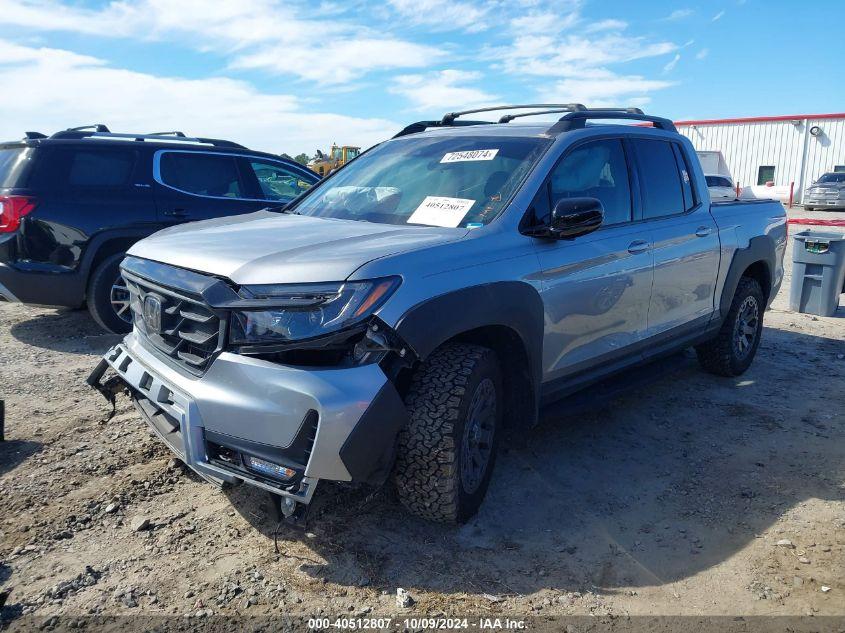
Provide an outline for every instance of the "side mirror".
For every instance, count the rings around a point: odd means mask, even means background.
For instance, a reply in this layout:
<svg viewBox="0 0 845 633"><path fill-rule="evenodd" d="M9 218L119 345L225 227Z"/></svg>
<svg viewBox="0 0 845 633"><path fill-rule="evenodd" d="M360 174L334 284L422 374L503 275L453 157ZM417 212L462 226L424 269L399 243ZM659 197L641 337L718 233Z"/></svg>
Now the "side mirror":
<svg viewBox="0 0 845 633"><path fill-rule="evenodd" d="M550 226L544 228L540 236L555 239L572 239L593 232L601 226L604 218L604 210L601 201L595 198L582 197L580 198L565 198L558 201L552 210Z"/></svg>

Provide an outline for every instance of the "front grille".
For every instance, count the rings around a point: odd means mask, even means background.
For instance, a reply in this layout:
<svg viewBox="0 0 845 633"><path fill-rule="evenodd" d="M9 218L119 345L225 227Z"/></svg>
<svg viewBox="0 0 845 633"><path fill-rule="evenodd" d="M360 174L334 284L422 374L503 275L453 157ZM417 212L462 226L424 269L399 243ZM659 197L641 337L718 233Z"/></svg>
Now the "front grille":
<svg viewBox="0 0 845 633"><path fill-rule="evenodd" d="M193 373L203 373L217 352L221 351L225 330L225 321L199 297L177 290L158 285L141 278L124 274L130 295L130 304L136 329L154 348ZM156 298L160 306L160 323L150 323L145 319L143 306L149 295Z"/></svg>

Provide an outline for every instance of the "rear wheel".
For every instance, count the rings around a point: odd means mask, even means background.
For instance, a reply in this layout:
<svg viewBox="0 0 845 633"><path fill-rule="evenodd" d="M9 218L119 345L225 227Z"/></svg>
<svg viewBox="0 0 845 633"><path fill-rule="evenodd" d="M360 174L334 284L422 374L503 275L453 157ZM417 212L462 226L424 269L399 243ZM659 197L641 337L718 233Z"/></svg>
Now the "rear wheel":
<svg viewBox="0 0 845 633"><path fill-rule="evenodd" d="M129 305L129 293L120 272L119 266L126 254L121 253L109 257L98 266L91 276L88 289L88 309L94 319L101 327L114 333L128 333L132 328L132 317Z"/></svg>
<svg viewBox="0 0 845 633"><path fill-rule="evenodd" d="M501 374L495 354L488 348L466 344L447 344L432 354L415 374L405 401L409 414L409 424L400 434L394 480L401 501L415 515L438 522L461 523L473 516L483 501L492 474L502 417Z"/></svg>
<svg viewBox="0 0 845 633"><path fill-rule="evenodd" d="M717 336L713 339L696 347L697 357L703 368L711 373L731 377L740 375L746 371L751 364L755 355L761 338L765 300L760 284L754 279L747 277L741 277L730 308Z"/></svg>

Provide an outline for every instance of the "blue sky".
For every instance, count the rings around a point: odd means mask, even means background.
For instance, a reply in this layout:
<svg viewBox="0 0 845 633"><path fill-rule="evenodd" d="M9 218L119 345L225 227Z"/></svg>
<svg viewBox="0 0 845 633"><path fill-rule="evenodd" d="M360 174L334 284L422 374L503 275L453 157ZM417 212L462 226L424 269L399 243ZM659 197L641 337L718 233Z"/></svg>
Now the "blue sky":
<svg viewBox="0 0 845 633"><path fill-rule="evenodd" d="M0 138L18 138L25 129L49 132L75 125L104 121L114 129L136 132L178 129L193 134L224 137L270 152L311 153L334 142L369 145L390 135L406 123L462 107L517 102L581 102L587 105L637 105L653 113L678 119L832 112L845 109L842 63L844 46L825 24L845 24L845 1L821 0L805 3L771 0L718 0L710 2L559 0L241 0L214 2L195 0L148 0L104 2L62 2L58 0L0 0Z"/></svg>

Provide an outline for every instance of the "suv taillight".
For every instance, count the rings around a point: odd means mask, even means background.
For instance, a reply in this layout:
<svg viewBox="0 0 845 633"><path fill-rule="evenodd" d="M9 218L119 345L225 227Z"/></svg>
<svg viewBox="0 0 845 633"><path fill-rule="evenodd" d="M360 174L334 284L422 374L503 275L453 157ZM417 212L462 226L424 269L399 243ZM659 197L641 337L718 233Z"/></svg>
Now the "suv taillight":
<svg viewBox="0 0 845 633"><path fill-rule="evenodd" d="M35 199L27 196L0 196L0 233L10 233L15 231L19 228L21 219L32 211L35 207Z"/></svg>

